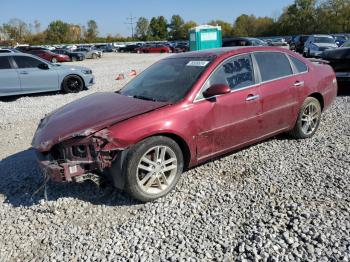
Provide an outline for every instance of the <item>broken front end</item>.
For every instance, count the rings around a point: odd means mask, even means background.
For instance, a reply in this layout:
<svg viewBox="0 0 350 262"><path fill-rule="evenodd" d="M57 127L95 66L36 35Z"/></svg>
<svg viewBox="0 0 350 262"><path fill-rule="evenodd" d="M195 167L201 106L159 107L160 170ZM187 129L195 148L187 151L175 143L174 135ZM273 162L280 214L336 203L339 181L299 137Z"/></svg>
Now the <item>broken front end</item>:
<svg viewBox="0 0 350 262"><path fill-rule="evenodd" d="M106 134L99 134L102 136L95 135L84 137L76 137L63 141L52 146L49 151L41 151L37 150L39 164L45 175L49 176L52 181L59 182L81 182L85 180L93 180L97 183L96 178L107 174L106 170L110 170L113 164L113 170L112 179L115 185L119 188L123 187L120 177L122 176L122 164L124 157L124 150L120 149L115 143L111 143L110 139L106 138ZM118 176L118 178L113 178L113 176Z"/></svg>

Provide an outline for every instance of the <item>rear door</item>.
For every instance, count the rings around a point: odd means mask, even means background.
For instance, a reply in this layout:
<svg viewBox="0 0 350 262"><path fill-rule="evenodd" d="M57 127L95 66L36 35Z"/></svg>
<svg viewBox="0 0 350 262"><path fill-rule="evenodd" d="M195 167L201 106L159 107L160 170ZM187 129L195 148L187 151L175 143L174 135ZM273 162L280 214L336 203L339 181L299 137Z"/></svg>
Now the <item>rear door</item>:
<svg viewBox="0 0 350 262"><path fill-rule="evenodd" d="M9 56L0 56L0 96L4 95L8 95L20 92L21 90L19 77L16 69L13 68L9 59Z"/></svg>
<svg viewBox="0 0 350 262"><path fill-rule="evenodd" d="M255 52L254 57L257 63L260 75L261 84L260 88L262 107L262 127L264 135L270 135L288 129L293 123L294 117L298 108L298 91L295 85L302 85L304 84L300 77L294 74L292 66L288 57L284 52Z"/></svg>
<svg viewBox="0 0 350 262"><path fill-rule="evenodd" d="M27 56L13 56L15 63L17 66L17 70L19 75L21 86L22 91L27 93L34 92L38 92L59 90L58 75L57 71L51 65L48 70L39 69L38 66L44 62L40 60L33 57Z"/></svg>

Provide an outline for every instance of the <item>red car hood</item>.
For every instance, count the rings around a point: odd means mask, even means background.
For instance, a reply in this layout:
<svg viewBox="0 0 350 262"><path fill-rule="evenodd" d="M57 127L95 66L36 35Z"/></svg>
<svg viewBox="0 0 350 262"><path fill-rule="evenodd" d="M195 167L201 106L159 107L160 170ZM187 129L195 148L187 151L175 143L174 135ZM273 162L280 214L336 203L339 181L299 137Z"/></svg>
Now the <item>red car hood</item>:
<svg viewBox="0 0 350 262"><path fill-rule="evenodd" d="M87 136L116 123L127 119L153 110L169 104L164 102L156 102L137 99L113 93L96 93L68 104L58 109L43 119L41 121L32 141L32 146L41 151L49 151L53 145L70 138L78 136Z"/></svg>

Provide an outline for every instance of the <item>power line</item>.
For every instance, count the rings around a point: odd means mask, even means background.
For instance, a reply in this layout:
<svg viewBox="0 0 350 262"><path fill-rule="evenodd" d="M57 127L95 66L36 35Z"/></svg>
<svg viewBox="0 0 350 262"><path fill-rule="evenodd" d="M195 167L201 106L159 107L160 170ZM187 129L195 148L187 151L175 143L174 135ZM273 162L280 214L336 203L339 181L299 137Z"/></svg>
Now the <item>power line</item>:
<svg viewBox="0 0 350 262"><path fill-rule="evenodd" d="M135 20L137 17L133 17L131 13L130 15L131 16L126 18L127 22L124 24L130 25L131 27L131 35L133 39L134 37L134 24L136 23Z"/></svg>

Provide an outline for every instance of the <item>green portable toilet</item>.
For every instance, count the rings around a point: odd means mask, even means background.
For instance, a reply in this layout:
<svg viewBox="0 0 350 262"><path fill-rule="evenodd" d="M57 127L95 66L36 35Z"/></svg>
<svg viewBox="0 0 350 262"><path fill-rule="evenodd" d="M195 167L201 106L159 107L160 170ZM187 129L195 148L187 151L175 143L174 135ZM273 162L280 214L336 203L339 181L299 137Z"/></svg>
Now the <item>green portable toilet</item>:
<svg viewBox="0 0 350 262"><path fill-rule="evenodd" d="M221 26L202 25L196 27L189 30L189 33L190 51L194 51L214 48L218 48L222 47L222 35Z"/></svg>

